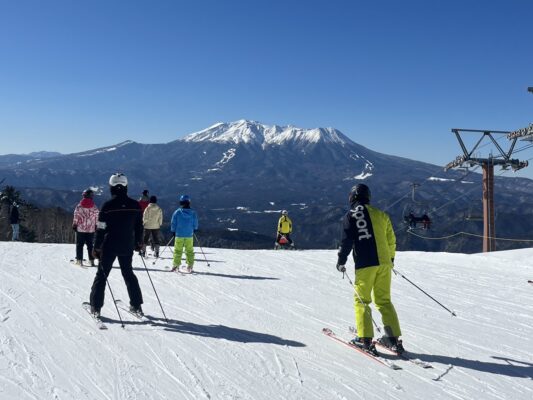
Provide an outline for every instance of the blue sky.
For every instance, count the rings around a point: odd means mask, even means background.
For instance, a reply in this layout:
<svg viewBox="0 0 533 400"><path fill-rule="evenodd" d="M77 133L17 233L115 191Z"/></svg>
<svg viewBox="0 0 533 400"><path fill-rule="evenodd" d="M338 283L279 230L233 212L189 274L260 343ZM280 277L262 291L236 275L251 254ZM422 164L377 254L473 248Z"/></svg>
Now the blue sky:
<svg viewBox="0 0 533 400"><path fill-rule="evenodd" d="M443 165L461 153L450 128L513 130L533 123L533 96L525 89L533 84L532 30L528 19L533 13L533 2L527 0L487 1L462 0L430 1L287 0L149 1L57 1L0 0L0 154L23 153L40 150L72 152L113 144L128 139L146 143L164 143L219 122L250 118L267 124L290 124L307 128L331 126L340 129L353 140L376 151ZM533 149L520 152L520 159L533 158Z"/></svg>

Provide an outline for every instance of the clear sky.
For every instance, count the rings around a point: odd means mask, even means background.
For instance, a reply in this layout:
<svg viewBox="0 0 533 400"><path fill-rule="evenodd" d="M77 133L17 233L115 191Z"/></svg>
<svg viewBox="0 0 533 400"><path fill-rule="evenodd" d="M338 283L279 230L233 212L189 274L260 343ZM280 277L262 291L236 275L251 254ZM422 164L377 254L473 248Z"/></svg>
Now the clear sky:
<svg viewBox="0 0 533 400"><path fill-rule="evenodd" d="M267 124L338 128L358 143L377 151L445 165L461 152L450 128L513 130L533 123L533 95L525 89L533 84L533 32L530 22L533 6L531 0L389 0L208 0L123 0L59 1L0 0L0 154L46 150L67 153L113 144L129 139L144 143L164 143L224 120L252 119ZM533 158L533 149L519 153L521 159Z"/></svg>

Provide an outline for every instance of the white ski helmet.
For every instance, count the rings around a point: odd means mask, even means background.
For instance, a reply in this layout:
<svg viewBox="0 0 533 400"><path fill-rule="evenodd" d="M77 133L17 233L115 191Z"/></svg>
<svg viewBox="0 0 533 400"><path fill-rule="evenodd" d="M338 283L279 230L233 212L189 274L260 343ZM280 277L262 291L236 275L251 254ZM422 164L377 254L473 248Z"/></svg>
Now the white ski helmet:
<svg viewBox="0 0 533 400"><path fill-rule="evenodd" d="M113 187L119 185L126 187L128 183L127 176L121 173L116 173L112 175L111 176L109 180L109 185Z"/></svg>
<svg viewBox="0 0 533 400"><path fill-rule="evenodd" d="M288 211L287 210L283 210L282 213L282 215L288 215Z"/></svg>

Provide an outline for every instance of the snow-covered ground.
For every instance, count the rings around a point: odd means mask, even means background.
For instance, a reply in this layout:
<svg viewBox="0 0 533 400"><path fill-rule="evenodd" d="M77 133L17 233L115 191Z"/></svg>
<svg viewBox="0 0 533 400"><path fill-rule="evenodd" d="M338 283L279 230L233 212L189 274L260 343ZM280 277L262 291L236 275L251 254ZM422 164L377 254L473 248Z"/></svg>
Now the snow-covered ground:
<svg viewBox="0 0 533 400"><path fill-rule="evenodd" d="M95 269L82 269L67 262L74 254L74 245L4 243L0 244L0 400L10 399L413 399L533 399L533 286L526 281L533 278L533 249L473 255L411 252L397 254L397 269L458 314L453 317L400 277L393 277L393 297L403 329L405 346L414 356L435 366L427 370L399 360L402 370L393 371L324 336L320 330L327 326L348 339L348 327L353 325L353 290L335 269L336 251L249 251L205 249L210 268L198 253L197 274L184 276L169 272L170 258L146 263L169 320L165 322L141 259L136 255L134 265L145 297L144 310L153 320L146 324L122 312L126 328L122 329L108 293L102 313L109 330L100 332L80 304L87 300ZM110 282L116 298L127 300L127 294L119 269L112 270Z"/></svg>

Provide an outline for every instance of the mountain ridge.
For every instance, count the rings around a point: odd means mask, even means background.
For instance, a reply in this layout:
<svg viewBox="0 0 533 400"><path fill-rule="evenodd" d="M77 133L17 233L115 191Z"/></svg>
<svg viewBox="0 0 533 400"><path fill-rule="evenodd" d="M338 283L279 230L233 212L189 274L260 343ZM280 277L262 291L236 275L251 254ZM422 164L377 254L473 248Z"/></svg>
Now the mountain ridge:
<svg viewBox="0 0 533 400"><path fill-rule="evenodd" d="M447 236L461 230L477 234L481 233L480 225L465 225L464 214L472 208L481 206L481 175L472 173L468 178L474 185L459 184L466 174L455 171L444 172L440 166L374 151L352 141L334 129L319 128L306 130L290 127L269 126L246 120L217 125L167 143L145 144L129 141L78 153L2 166L0 157L0 177L6 177L6 183L19 187L38 206L59 206L71 211L78 201L81 191L88 187L99 188L99 193L107 194L107 182L110 174L119 171L128 175L130 196L138 197L144 188L156 195L167 216L176 208L178 195L188 193L198 209L202 228L215 232L225 230L255 232L262 237L273 235L277 220L275 210L288 209L295 222L295 240L301 248L331 248L336 246L339 235L339 221L347 206L347 194L354 183L365 182L371 187L374 203L389 212L397 229L400 248L422 250L476 251L477 245L474 239L441 242L418 239L406 233L403 216L409 206L429 213L434 220L432 236ZM505 237L522 237L527 231L528 216L533 214L533 207L528 200L533 193L533 181L525 178L497 178L496 207L501 222L497 221L496 232ZM411 201L411 187L413 183L423 184ZM316 141L316 133L329 134L332 140ZM213 243L217 243L220 235L213 233ZM258 235L257 243L266 244ZM507 223L508 218L514 219L512 224Z"/></svg>
<svg viewBox="0 0 533 400"><path fill-rule="evenodd" d="M207 141L223 143L234 143L259 144L264 146L271 145L281 145L288 142L313 143L335 143L344 144L355 143L341 132L333 128L315 128L309 129L292 126L266 125L256 121L246 120L240 120L232 123L217 123L206 129L192 133L179 140L190 142L198 142Z"/></svg>

